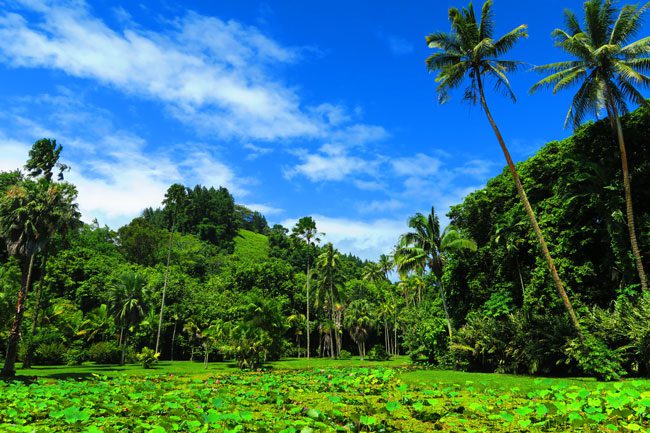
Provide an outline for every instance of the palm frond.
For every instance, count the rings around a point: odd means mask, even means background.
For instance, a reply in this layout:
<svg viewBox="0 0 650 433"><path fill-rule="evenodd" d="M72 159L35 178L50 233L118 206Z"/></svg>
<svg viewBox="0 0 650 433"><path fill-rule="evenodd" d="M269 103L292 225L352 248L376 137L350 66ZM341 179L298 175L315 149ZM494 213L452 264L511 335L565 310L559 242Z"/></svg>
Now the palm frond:
<svg viewBox="0 0 650 433"><path fill-rule="evenodd" d="M513 102L516 102L516 97L504 72L497 66L488 63L487 68L488 66L487 73L495 79L495 90L502 90L505 96L510 97Z"/></svg>
<svg viewBox="0 0 650 433"><path fill-rule="evenodd" d="M618 79L618 85L626 98L639 105L642 106L650 107L650 104L637 89L626 80Z"/></svg>
<svg viewBox="0 0 650 433"><path fill-rule="evenodd" d="M565 24L570 33L571 34L567 34L567 38L579 33L583 33L578 19L574 12L568 9L564 9L564 16Z"/></svg>
<svg viewBox="0 0 650 433"><path fill-rule="evenodd" d="M440 49L446 51L451 51L460 52L461 48L456 34L443 32L437 32L426 36L426 42L429 48L435 48Z"/></svg>
<svg viewBox="0 0 650 433"><path fill-rule="evenodd" d="M481 21L479 27L479 39L493 38L492 37L494 30L494 18L492 10L492 0L486 0L482 8L481 17Z"/></svg>
<svg viewBox="0 0 650 433"><path fill-rule="evenodd" d="M563 64L572 64L577 63L577 65L564 69L559 69L558 64L554 64L536 67L532 70L538 71L549 70L557 70L557 72L553 73L541 80L531 87L530 93L534 93L541 88L554 88L566 78L572 76L577 71L584 71L587 69L582 64L582 62L560 62Z"/></svg>
<svg viewBox="0 0 650 433"><path fill-rule="evenodd" d="M620 51L624 58L629 59L635 58L640 55L650 54L650 36L648 36L624 46Z"/></svg>
<svg viewBox="0 0 650 433"><path fill-rule="evenodd" d="M514 46L520 39L528 37L527 26L524 24L517 27L506 34L494 42L494 51L495 55L499 56L504 54L511 50Z"/></svg>
<svg viewBox="0 0 650 433"><path fill-rule="evenodd" d="M650 72L650 58L638 58L636 59L631 59L626 61L625 63L641 72Z"/></svg>

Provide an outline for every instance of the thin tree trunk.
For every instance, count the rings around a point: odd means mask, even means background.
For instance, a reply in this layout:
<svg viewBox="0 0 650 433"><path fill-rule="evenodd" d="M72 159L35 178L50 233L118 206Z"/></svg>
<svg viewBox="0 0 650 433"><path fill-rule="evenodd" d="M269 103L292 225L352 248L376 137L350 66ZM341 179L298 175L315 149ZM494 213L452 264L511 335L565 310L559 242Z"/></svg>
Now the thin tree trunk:
<svg viewBox="0 0 650 433"><path fill-rule="evenodd" d="M174 361L174 350L175 340L177 328L178 320L176 320L174 324L173 332L172 336L171 347L171 361Z"/></svg>
<svg viewBox="0 0 650 433"><path fill-rule="evenodd" d="M397 331L397 309L396 309L394 325L394 347L395 355L398 356L399 354L398 348Z"/></svg>
<svg viewBox="0 0 650 433"><path fill-rule="evenodd" d="M311 358L310 357L310 296L309 298L310 292L310 258L309 254L310 250L310 241L308 238L307 271L306 298L307 305L306 314L306 337L307 359Z"/></svg>
<svg viewBox="0 0 650 433"><path fill-rule="evenodd" d="M15 365L18 352L18 346L20 339L20 330L24 314L26 298L30 287L35 254L32 253L29 261L27 272L23 272L23 282L19 291L16 307L16 312L9 336L7 347L7 351L5 363L1 375L4 377L11 377L15 376Z"/></svg>
<svg viewBox="0 0 650 433"><path fill-rule="evenodd" d="M640 250L638 246L634 218L631 186L627 155L621 123L615 106L608 100L608 113L612 128L616 131L621 158L626 208L627 223L629 236L637 270L643 291L648 291L647 279L644 268Z"/></svg>
<svg viewBox="0 0 650 433"><path fill-rule="evenodd" d="M125 357L126 347L128 339L128 329L125 333L124 327L123 329L124 337L122 343L122 348L120 365L124 365L125 363Z"/></svg>
<svg viewBox="0 0 650 433"><path fill-rule="evenodd" d="M156 340L155 353L159 353L159 346L161 333L163 314L165 304L166 290L168 282L168 278L173 237L175 222L172 225L172 230L170 233L167 256L166 265L162 295L161 302L161 306L160 310L158 327L157 336Z"/></svg>
<svg viewBox="0 0 650 433"><path fill-rule="evenodd" d="M443 306L443 309L445 313L448 330L450 341L453 336L453 333L451 324L450 315L449 314L445 296L444 294L444 290L441 279L440 281L439 279L438 285L439 291Z"/></svg>
<svg viewBox="0 0 650 433"><path fill-rule="evenodd" d="M27 349L24 360L22 365L23 369L30 369L32 364L33 356L35 348L33 345L33 340L35 336L41 308L42 294L42 284L43 274L45 270L47 259L47 254L44 254L42 259L40 281L37 287L37 299L30 334L30 343Z"/></svg>
<svg viewBox="0 0 650 433"><path fill-rule="evenodd" d="M578 335L582 338L582 333L578 319L558 274L552 258L536 217L528 200L519 176L503 138L490 112L484 95L483 88L480 76L480 71L476 71L477 80L480 96L482 106L490 123L500 145L510 171L513 177L518 194L523 204L534 230L553 279L557 288L558 293L570 317L570 319Z"/></svg>

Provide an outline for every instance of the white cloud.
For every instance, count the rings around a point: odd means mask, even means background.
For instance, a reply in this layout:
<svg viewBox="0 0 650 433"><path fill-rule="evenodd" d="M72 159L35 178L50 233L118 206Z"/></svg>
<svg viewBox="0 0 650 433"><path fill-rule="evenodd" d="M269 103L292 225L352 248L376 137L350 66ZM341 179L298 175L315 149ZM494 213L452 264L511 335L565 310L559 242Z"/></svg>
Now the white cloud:
<svg viewBox="0 0 650 433"><path fill-rule="evenodd" d="M373 173L377 166L377 162L367 161L359 157L349 155L344 147L340 145L330 144L325 144L319 149L319 153L315 154L304 154L299 156L304 161L291 169L285 170L285 177L289 179L300 173L312 181L341 181L350 176L361 174L368 174Z"/></svg>
<svg viewBox="0 0 650 433"><path fill-rule="evenodd" d="M256 203L252 203L250 204L244 204L244 206L250 209L261 213L266 216L275 215L281 214L285 212L284 209L279 208L268 205Z"/></svg>
<svg viewBox="0 0 650 433"><path fill-rule="evenodd" d="M14 139L8 138L0 132L0 154L3 156L0 159L0 171L11 171L22 168L26 163L30 147L19 141Z"/></svg>
<svg viewBox="0 0 650 433"><path fill-rule="evenodd" d="M322 242L332 242L336 248L345 253L351 253L363 259L372 260L377 260L381 254L389 254L392 250L400 235L407 229L405 220L378 219L369 221L364 221L345 218L338 218L319 215L313 215L319 231L326 233ZM286 219L281 224L290 229L295 225L297 219Z"/></svg>
<svg viewBox="0 0 650 433"><path fill-rule="evenodd" d="M222 137L238 137L270 140L295 137L314 137L322 134L324 126L301 110L299 97L290 89L273 80L266 66L296 60L296 51L281 46L261 33L257 28L191 13L174 21L165 33L144 32L126 22L123 29L114 30L89 13L87 6L80 3L74 6L35 4L26 5L41 13L41 21L34 24L18 13L6 13L0 17L0 37L4 42L0 47L0 52L5 61L15 67L37 67L59 69L72 76L94 79L121 90L161 101L181 120Z"/></svg>
<svg viewBox="0 0 650 433"><path fill-rule="evenodd" d="M361 214L391 212L392 211L398 210L404 207L404 203L396 199L389 199L387 200L375 200L368 202L361 202L356 205L357 209Z"/></svg>
<svg viewBox="0 0 650 433"><path fill-rule="evenodd" d="M272 148L255 145L251 143L247 143L242 146L246 149L252 152L245 158L249 160L253 160L261 156L271 153L273 150Z"/></svg>
<svg viewBox="0 0 650 433"><path fill-rule="evenodd" d="M441 163L440 159L431 157L421 153L419 153L414 156L394 159L392 162L393 169L398 176L414 176L423 177L430 176L437 173L441 167Z"/></svg>

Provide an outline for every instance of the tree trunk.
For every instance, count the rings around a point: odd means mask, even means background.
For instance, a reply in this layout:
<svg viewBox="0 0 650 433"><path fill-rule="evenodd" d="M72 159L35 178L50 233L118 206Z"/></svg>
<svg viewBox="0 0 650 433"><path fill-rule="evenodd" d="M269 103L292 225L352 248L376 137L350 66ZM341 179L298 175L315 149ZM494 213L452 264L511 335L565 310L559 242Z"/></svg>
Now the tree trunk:
<svg viewBox="0 0 650 433"><path fill-rule="evenodd" d="M15 365L18 352L18 346L20 339L20 334L21 326L24 314L26 298L30 287L35 254L31 254L27 269L22 271L23 279L18 295L16 307L16 312L9 336L7 347L7 351L5 363L1 375L4 377L11 377L15 376Z"/></svg>
<svg viewBox="0 0 650 433"><path fill-rule="evenodd" d="M309 299L310 291L310 258L309 254L310 250L310 241L308 238L308 245L307 252L308 250L307 259L307 273L306 296L306 301L307 305L306 312L306 351L307 359L311 358L310 357L310 297Z"/></svg>
<svg viewBox="0 0 650 433"><path fill-rule="evenodd" d="M607 109L611 126L616 131L621 159L626 207L626 211L628 230L631 245L634 258L642 289L644 292L648 290L647 280L640 251L637 240L634 218L630 177L628 163L627 155L621 123L615 106L608 100Z"/></svg>
<svg viewBox="0 0 650 433"><path fill-rule="evenodd" d="M172 336L171 347L171 361L174 361L174 350L175 340L177 328L178 320L176 320L174 324L173 332Z"/></svg>
<svg viewBox="0 0 650 433"><path fill-rule="evenodd" d="M504 155L509 169L513 177L518 194L523 204L539 243L560 297L569 315L571 321L578 335L582 338L582 333L578 319L558 274L544 237L537 221L536 217L528 200L517 171L503 138L490 112L485 98L481 79L480 75L480 71L476 71L477 80L480 96L482 106L496 136Z"/></svg>
<svg viewBox="0 0 650 433"><path fill-rule="evenodd" d="M155 353L159 353L159 346L161 333L163 314L165 303L166 290L168 282L168 278L172 246L174 229L175 222L172 225L172 230L170 234L168 246L168 251L166 263L166 268L165 272L163 289L162 293L161 304L157 334L155 349Z"/></svg>
<svg viewBox="0 0 650 433"><path fill-rule="evenodd" d="M37 287L37 298L30 334L30 343L25 354L22 367L24 369L30 369L32 365L33 356L35 348L33 345L33 340L36 334L36 330L38 322L42 299L42 284L43 274L45 270L47 259L47 254L44 254L42 258L40 277L39 283Z"/></svg>
<svg viewBox="0 0 650 433"><path fill-rule="evenodd" d="M453 334L450 317L447 306L446 299L444 294L444 290L442 282L440 278L438 280L438 286L444 312L445 313L448 330L450 341L453 336Z"/></svg>
<svg viewBox="0 0 650 433"><path fill-rule="evenodd" d="M124 335L123 338L122 345L121 358L120 365L124 366L125 362L125 357L126 347L128 339L128 331L127 329L125 333L125 329L123 327L122 331Z"/></svg>

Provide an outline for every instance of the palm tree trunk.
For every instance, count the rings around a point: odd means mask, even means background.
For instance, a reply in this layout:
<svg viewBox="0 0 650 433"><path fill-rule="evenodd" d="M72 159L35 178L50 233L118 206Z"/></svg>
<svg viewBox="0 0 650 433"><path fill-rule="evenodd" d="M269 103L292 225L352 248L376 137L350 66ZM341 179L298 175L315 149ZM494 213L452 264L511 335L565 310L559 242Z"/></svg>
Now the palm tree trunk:
<svg viewBox="0 0 650 433"><path fill-rule="evenodd" d="M500 145L515 183L518 194L523 204L539 243L560 297L569 315L571 321L578 335L582 338L582 334L577 316L568 297L563 284L558 274L544 237L537 221L536 217L528 200L515 166L502 136L489 110L484 94L482 83L480 76L480 71L476 71L477 80L480 96L481 104Z"/></svg>
<svg viewBox="0 0 650 433"><path fill-rule="evenodd" d="M615 105L608 100L607 108L608 114L612 128L616 131L621 159L626 207L626 211L628 230L631 245L642 289L644 292L648 290L647 280L640 251L637 240L634 218L630 178L627 155L621 123Z"/></svg>
<svg viewBox="0 0 650 433"><path fill-rule="evenodd" d="M23 281L19 290L16 308L16 312L9 336L5 363L2 371L0 375L4 377L11 377L15 376L15 365L18 352L18 346L20 339L20 331L25 308L25 304L31 281L35 254L31 253L27 271L23 270Z"/></svg>
<svg viewBox="0 0 650 433"><path fill-rule="evenodd" d="M165 304L166 290L168 282L168 278L172 246L174 229L175 223L173 223L169 238L166 266L162 295L157 334L155 349L155 353L159 353L159 346L161 333L163 314Z"/></svg>
<svg viewBox="0 0 650 433"><path fill-rule="evenodd" d="M306 349L307 359L311 358L310 357L310 296L309 298L310 290L310 258L309 254L310 250L310 242L308 239L307 258L307 273L306 296L306 304L307 302L306 309Z"/></svg>
<svg viewBox="0 0 650 433"><path fill-rule="evenodd" d="M522 274L521 271L521 267L519 261L517 257L515 257L517 266L517 270L519 278L522 294L522 302L523 304L525 293L525 287Z"/></svg>

